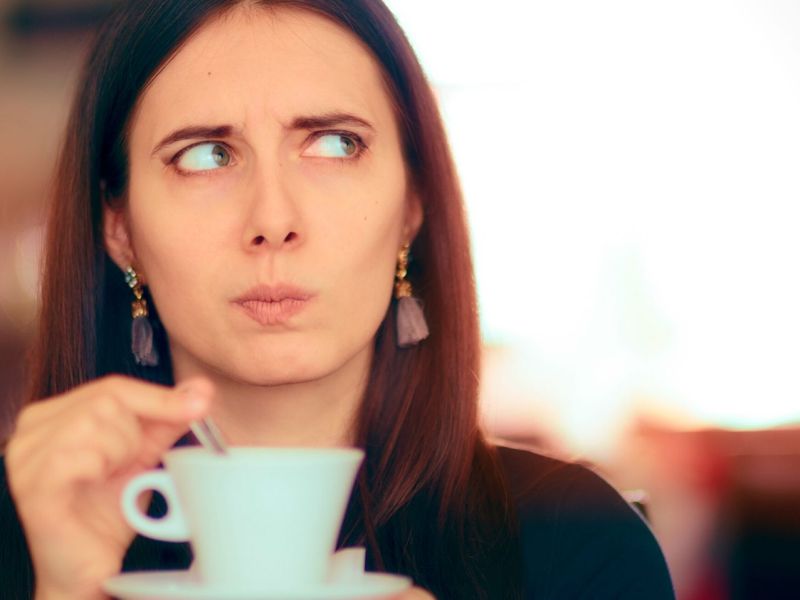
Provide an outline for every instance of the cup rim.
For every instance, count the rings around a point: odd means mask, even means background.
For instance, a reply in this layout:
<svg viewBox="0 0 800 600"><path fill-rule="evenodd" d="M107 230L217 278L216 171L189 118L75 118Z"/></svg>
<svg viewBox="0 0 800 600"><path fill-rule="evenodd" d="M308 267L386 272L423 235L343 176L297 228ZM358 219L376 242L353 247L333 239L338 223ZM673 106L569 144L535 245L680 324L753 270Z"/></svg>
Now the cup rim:
<svg viewBox="0 0 800 600"><path fill-rule="evenodd" d="M329 447L296 447L230 446L229 452L237 461L254 462L266 465L270 464L270 459L280 459L280 464L296 465L314 463L333 463L337 464L354 462L363 460L365 453L361 448ZM199 463L212 464L229 461L229 456L216 454L200 446L173 448L163 455L166 462L184 464L188 463L195 464Z"/></svg>

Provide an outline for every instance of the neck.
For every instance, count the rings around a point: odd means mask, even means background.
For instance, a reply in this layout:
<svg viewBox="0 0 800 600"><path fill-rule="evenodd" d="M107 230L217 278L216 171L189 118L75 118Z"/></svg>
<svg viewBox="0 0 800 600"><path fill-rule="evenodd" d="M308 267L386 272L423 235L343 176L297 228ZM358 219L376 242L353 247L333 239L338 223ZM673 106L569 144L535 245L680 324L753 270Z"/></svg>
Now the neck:
<svg viewBox="0 0 800 600"><path fill-rule="evenodd" d="M196 375L204 375L215 384L215 397L210 414L222 432L226 442L233 446L346 447L354 445L356 420L366 386L372 353L363 351L335 372L315 380L277 385L257 385L232 379L213 369L179 365L179 361L174 361L175 383Z"/></svg>

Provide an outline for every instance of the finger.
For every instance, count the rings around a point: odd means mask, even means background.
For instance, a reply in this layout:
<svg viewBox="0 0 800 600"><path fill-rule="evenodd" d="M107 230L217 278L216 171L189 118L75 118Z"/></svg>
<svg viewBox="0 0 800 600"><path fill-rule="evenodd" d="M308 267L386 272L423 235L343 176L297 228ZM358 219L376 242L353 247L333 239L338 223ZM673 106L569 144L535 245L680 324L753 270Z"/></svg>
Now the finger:
<svg viewBox="0 0 800 600"><path fill-rule="evenodd" d="M93 407L91 414L91 427L87 435L92 437L94 443L105 459L104 477L109 477L117 472L126 468L137 460L141 451L143 434L141 421L117 401L113 400L108 400Z"/></svg>
<svg viewBox="0 0 800 600"><path fill-rule="evenodd" d="M52 431L50 427L43 427L38 431L27 436L24 447L17 447L15 451L24 452L26 447L30 449L25 456L15 455L15 483L18 490L52 488L49 482L63 483L62 476L67 478L76 473L81 474L80 481L104 475L134 460L141 442L141 437L139 421L134 415L110 402L106 402L101 406L84 406L74 410L75 414L61 420L59 427ZM75 471L71 462L80 457L79 465L84 469ZM85 454L94 454L97 458L90 461ZM91 461L91 469L87 468Z"/></svg>
<svg viewBox="0 0 800 600"><path fill-rule="evenodd" d="M206 414L210 406L214 389L212 384L205 378L193 378L185 381L174 388L165 387L133 379L125 379L124 383L114 380L109 383L105 393L113 394L122 404L139 417L167 423L187 423L194 419L200 418Z"/></svg>
<svg viewBox="0 0 800 600"><path fill-rule="evenodd" d="M146 382L135 378L118 375L110 375L89 382L62 395L32 403L19 412L15 426L15 434L37 428L47 422L56 421L76 406L90 399L101 399L110 395L121 398L134 412L144 417L172 419L177 411L181 420L181 400L189 410L189 419L194 418L191 413L195 410L202 413L206 401L213 393L213 386L208 380L198 377L187 380L175 388Z"/></svg>
<svg viewBox="0 0 800 600"><path fill-rule="evenodd" d="M128 444L137 446L141 438L139 419L126 408L116 396L108 394L92 398L81 398L81 402L61 403L57 413L18 433L14 440L14 457L21 463L35 463L38 455L46 455L50 452L81 446L84 441L110 429L116 429L118 436L128 440Z"/></svg>
<svg viewBox="0 0 800 600"><path fill-rule="evenodd" d="M188 422L205 414L209 407L213 386L206 380L198 378L187 380L174 389L120 376L110 376L84 386L69 397L59 398L57 407L49 411L42 410L30 420L28 427L15 435L7 451L17 489L36 485L35 479L50 469L54 454L58 455L69 449L84 449L92 439L103 440L100 429L108 428L112 422L128 420L126 428L130 436L146 436L147 451L140 461L147 469L155 464L161 453L170 447L188 428ZM117 466L124 465L131 457L110 441L106 441L107 446L104 465ZM96 471L97 464L86 470L90 478ZM139 428L140 434L135 433L133 428ZM83 459L84 466L91 461ZM55 460L60 464L61 457Z"/></svg>
<svg viewBox="0 0 800 600"><path fill-rule="evenodd" d="M72 449L69 453L62 453L48 456L46 463L46 471L41 473L34 485L27 490L29 500L37 499L46 505L53 502L55 498L59 499L58 505L62 505L70 499L76 491L79 484L106 481L109 464L108 458L95 447L87 448Z"/></svg>
<svg viewBox="0 0 800 600"><path fill-rule="evenodd" d="M16 435L38 427L44 423L50 421L70 408L80 399L81 395L80 390L76 390L67 394L60 396L56 396L48 399L35 401L27 405L18 413L14 428L14 434Z"/></svg>
<svg viewBox="0 0 800 600"><path fill-rule="evenodd" d="M109 375L100 378L94 379L60 394L49 398L36 400L26 406L19 414L17 420L17 427L22 430L29 426L35 427L64 415L75 406L80 404L91 398L104 394L108 388L136 381L135 379L119 375Z"/></svg>

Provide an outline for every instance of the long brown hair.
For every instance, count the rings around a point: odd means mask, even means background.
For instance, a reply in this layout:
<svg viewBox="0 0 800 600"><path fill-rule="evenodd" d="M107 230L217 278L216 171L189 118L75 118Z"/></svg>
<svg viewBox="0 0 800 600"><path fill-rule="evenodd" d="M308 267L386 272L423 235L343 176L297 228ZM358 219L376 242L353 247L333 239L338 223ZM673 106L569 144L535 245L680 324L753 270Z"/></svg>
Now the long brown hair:
<svg viewBox="0 0 800 600"><path fill-rule="evenodd" d="M478 420L479 335L475 286L461 192L434 95L410 46L390 11L380 0L264 0L247 3L268 6L284 5L318 12L351 31L365 43L381 65L402 132L405 159L426 218L413 244L409 277L424 303L432 335L416 348L397 349L391 307L377 333L371 373L360 414L358 442L368 454L345 519L339 544L367 544L370 567L407 574L441 598L514 598L519 596L519 555L512 506L495 452L480 431ZM58 165L46 239L40 325L33 353L30 401L42 400L112 371L166 384L173 383L166 336L155 309L151 314L161 362L157 368L137 367L130 353L130 298L123 277L104 252L101 222L102 202L123 194L128 179L127 138L128 121L142 90L204 22L240 4L242 0L135 0L118 7L100 29L85 66Z"/></svg>

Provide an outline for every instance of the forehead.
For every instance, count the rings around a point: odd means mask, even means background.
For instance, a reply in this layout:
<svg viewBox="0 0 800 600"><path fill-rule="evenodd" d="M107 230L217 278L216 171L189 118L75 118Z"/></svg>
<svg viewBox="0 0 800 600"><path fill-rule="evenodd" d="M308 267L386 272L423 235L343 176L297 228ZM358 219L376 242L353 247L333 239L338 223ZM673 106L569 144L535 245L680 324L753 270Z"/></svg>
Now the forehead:
<svg viewBox="0 0 800 600"><path fill-rule="evenodd" d="M134 138L137 128L155 136L167 129L188 121L229 122L246 127L253 119L270 117L286 126L295 115L328 112L332 110L352 112L372 119L376 126L394 124L394 117L380 67L366 46L354 34L328 19L311 12L298 9L252 7L234 9L204 25L182 47L148 86L139 100L133 122Z"/></svg>

